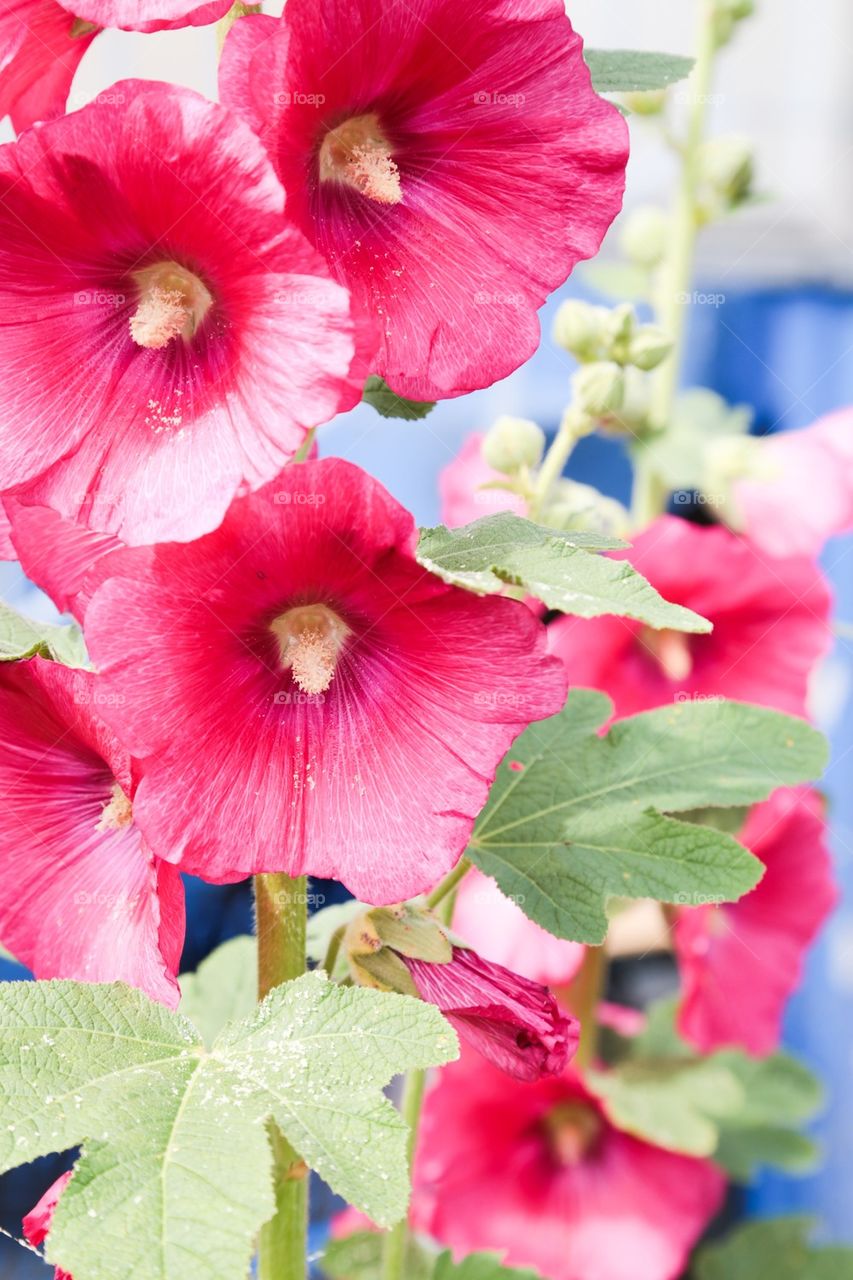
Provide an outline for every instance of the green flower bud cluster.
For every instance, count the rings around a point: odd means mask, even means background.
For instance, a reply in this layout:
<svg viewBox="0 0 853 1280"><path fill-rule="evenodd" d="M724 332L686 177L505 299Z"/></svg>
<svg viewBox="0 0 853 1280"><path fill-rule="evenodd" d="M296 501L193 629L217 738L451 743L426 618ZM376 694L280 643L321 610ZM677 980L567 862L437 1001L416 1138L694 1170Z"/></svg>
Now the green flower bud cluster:
<svg viewBox="0 0 853 1280"><path fill-rule="evenodd" d="M508 416L500 416L488 431L482 443L482 455L486 462L495 470L507 475L515 475L524 470L533 470L538 467L544 454L546 439L543 431L534 421Z"/></svg>
<svg viewBox="0 0 853 1280"><path fill-rule="evenodd" d="M570 300L562 304L555 319L554 340L576 357L584 366L573 378L575 405L596 418L620 409L625 398L625 369L632 367L647 372L657 367L671 350L671 342L661 328L653 324L639 324L633 307L626 303L611 309L595 306L576 300Z"/></svg>

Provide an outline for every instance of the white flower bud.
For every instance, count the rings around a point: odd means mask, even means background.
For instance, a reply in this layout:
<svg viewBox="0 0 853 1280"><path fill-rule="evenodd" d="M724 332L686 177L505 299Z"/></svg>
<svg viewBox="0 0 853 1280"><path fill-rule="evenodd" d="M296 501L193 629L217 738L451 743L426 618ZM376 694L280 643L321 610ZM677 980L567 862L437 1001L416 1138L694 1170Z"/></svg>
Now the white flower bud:
<svg viewBox="0 0 853 1280"><path fill-rule="evenodd" d="M754 175L754 163L753 148L748 139L738 135L728 135L705 142L700 154L700 172L703 180L730 208L742 202L749 195Z"/></svg>
<svg viewBox="0 0 853 1280"><path fill-rule="evenodd" d="M672 341L662 329L654 325L645 325L640 328L631 340L629 347L629 363L641 370L647 372L656 368L666 357L672 349Z"/></svg>
<svg viewBox="0 0 853 1280"><path fill-rule="evenodd" d="M580 360L595 360L601 356L604 327L609 313L606 308L594 306L576 299L569 299L561 304L556 315L553 328L553 338L557 344L576 356Z"/></svg>
<svg viewBox="0 0 853 1280"><path fill-rule="evenodd" d="M633 211L625 223L620 240L621 246L627 257L635 264L651 270L660 263L666 250L670 224L669 219L663 210L653 205L644 205Z"/></svg>
<svg viewBox="0 0 853 1280"><path fill-rule="evenodd" d="M482 445L482 455L489 466L502 473L512 475L524 468L533 469L539 465L545 450L545 434L534 421L506 416L497 419L484 438Z"/></svg>
<svg viewBox="0 0 853 1280"><path fill-rule="evenodd" d="M623 402L625 381L623 369L616 363L609 361L599 361L584 366L573 376L572 385L574 403L582 410L596 417L601 417L619 409Z"/></svg>

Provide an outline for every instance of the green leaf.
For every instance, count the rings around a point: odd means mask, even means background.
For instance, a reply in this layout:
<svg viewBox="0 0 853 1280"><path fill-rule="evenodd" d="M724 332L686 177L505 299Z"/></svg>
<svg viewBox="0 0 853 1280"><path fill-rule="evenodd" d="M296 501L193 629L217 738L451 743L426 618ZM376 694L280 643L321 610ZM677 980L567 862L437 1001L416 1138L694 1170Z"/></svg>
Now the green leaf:
<svg viewBox="0 0 853 1280"><path fill-rule="evenodd" d="M433 1280L539 1280L539 1273L526 1269L520 1270L503 1266L498 1256L490 1254L471 1254L457 1263L453 1263L452 1256L449 1251L441 1255L437 1261L434 1273Z"/></svg>
<svg viewBox="0 0 853 1280"><path fill-rule="evenodd" d="M667 429L635 447L635 454L642 455L643 465L653 470L673 491L688 491L701 489L706 478L708 449L714 442L734 437L743 437L748 434L753 416L752 410L745 406L731 406L717 393L700 387L683 392L677 400L672 420Z"/></svg>
<svg viewBox="0 0 853 1280"><path fill-rule="evenodd" d="M629 1057L610 1070L590 1073L590 1083L603 1099L610 1117L618 1127L668 1149L697 1156L711 1156L738 1180L745 1180L759 1163L798 1171L813 1152L812 1144L794 1128L812 1116L822 1101L821 1085L808 1069L782 1051L758 1060L738 1050L724 1050L701 1056L679 1036L675 1024L677 1000L668 998L651 1006L644 1031L629 1042Z"/></svg>
<svg viewBox="0 0 853 1280"><path fill-rule="evenodd" d="M705 1059L635 1062L624 1063L607 1072L588 1072L591 1086L605 1102L609 1117L617 1127L666 1149L696 1156L712 1156L718 1144L718 1121L723 1115L736 1113L745 1099L736 1077L713 1057Z"/></svg>
<svg viewBox="0 0 853 1280"><path fill-rule="evenodd" d="M455 1264L450 1252L446 1251L437 1256L426 1244L410 1236L407 1245L407 1252L404 1272L405 1280L540 1280L539 1274L529 1270L518 1270L505 1267L497 1255L480 1253L470 1255ZM382 1280L382 1268L383 1234L371 1231L362 1231L338 1240L334 1240L328 1245L321 1264L323 1273L330 1280Z"/></svg>
<svg viewBox="0 0 853 1280"><path fill-rule="evenodd" d="M773 1220L752 1222L738 1228L723 1242L705 1246L697 1253L694 1264L696 1280L853 1280L853 1248L838 1246L811 1246L808 1242L816 1223L807 1217L787 1217Z"/></svg>
<svg viewBox="0 0 853 1280"><path fill-rule="evenodd" d="M89 665L81 629L75 625L63 626L37 622L18 613L4 602L0 601L0 661L11 661L25 659L38 655L74 667L84 667Z"/></svg>
<svg viewBox="0 0 853 1280"><path fill-rule="evenodd" d="M591 72L593 86L598 93L616 93L661 90L688 76L693 68L694 60L685 56L643 51L585 49L584 55Z"/></svg>
<svg viewBox="0 0 853 1280"><path fill-rule="evenodd" d="M257 1002L257 943L252 936L240 936L225 942L206 958L194 973L182 974L180 978L181 994L180 1013L190 1021L201 1034L205 1044L210 1048L219 1033L228 1022L250 1017Z"/></svg>
<svg viewBox="0 0 853 1280"><path fill-rule="evenodd" d="M522 903L526 914L556 936L595 944L603 941L607 928L606 903L610 897L649 898L685 904L736 899L756 885L764 868L729 834L665 815L707 806L729 807L758 801L777 788L818 777L826 762L826 740L806 723L773 711L737 702L685 702L636 715L614 724L604 737L597 732L613 710L609 699L594 690L573 690L562 713L527 729L504 760L473 835L468 856L509 895Z"/></svg>
<svg viewBox="0 0 853 1280"><path fill-rule="evenodd" d="M813 1117L822 1104L823 1091L819 1081L805 1066L781 1051L763 1059L756 1059L731 1051L716 1055L739 1081L744 1094L744 1102L735 1115L723 1117L715 1159L737 1181L747 1181L758 1167L770 1165L794 1173L806 1172L814 1166L818 1153L814 1142L795 1128Z"/></svg>
<svg viewBox="0 0 853 1280"><path fill-rule="evenodd" d="M384 1237L382 1233L367 1230L358 1232L343 1238L331 1241L327 1246L321 1264L323 1274L330 1280L381 1280ZM404 1272L406 1280L432 1280L435 1257L424 1248L414 1236L408 1237Z"/></svg>
<svg viewBox="0 0 853 1280"><path fill-rule="evenodd" d="M0 1094L4 1101L4 1123L0 1128L0 1170L83 1144L75 1175L59 1205L48 1244L47 1258L83 1280L233 1280L246 1275L257 1230L274 1210L266 1121L272 1117L300 1156L335 1189L379 1223L388 1224L404 1215L408 1196L407 1127L381 1090L399 1071L447 1062L455 1053L455 1036L433 1005L401 996L333 985L315 972L274 990L248 1019L225 1027L208 1053L191 1024L129 987L62 982L0 984Z"/></svg>
<svg viewBox="0 0 853 1280"><path fill-rule="evenodd" d="M372 375L366 380L363 392L363 401L371 405L383 418L396 418L408 420L422 420L435 408L435 402L418 402L397 395L380 376Z"/></svg>
<svg viewBox="0 0 853 1280"><path fill-rule="evenodd" d="M481 594L499 593L509 585L540 600L549 608L584 617L612 614L634 618L657 628L670 628L692 632L708 632L712 625L685 607L668 603L628 562L590 554L590 550L625 545L596 533L558 531L538 525L505 511L450 531L442 526L422 530L418 550L418 561L445 581Z"/></svg>

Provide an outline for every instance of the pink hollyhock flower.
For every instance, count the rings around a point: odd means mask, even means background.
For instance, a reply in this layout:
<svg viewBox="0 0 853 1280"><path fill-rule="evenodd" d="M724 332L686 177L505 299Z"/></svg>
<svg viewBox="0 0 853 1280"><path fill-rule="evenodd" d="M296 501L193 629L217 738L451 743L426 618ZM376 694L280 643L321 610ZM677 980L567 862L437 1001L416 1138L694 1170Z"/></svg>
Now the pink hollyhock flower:
<svg viewBox="0 0 853 1280"><path fill-rule="evenodd" d="M657 631L623 618L603 617L589 620L561 617L549 627L550 648L565 661L572 685L600 688L613 698L618 717L694 697L725 697L758 703L795 715L804 715L809 674L831 645L829 591L817 567L805 558L772 562L757 553L749 543L721 527L701 527L669 515L658 520L637 537L629 553L615 553L617 558L628 558L666 599L691 608L714 623L713 633L695 636L667 630Z"/></svg>
<svg viewBox="0 0 853 1280"><path fill-rule="evenodd" d="M78 17L97 26L149 32L212 24L225 14L231 6L230 0L207 0L200 4L195 0L67 0Z"/></svg>
<svg viewBox="0 0 853 1280"><path fill-rule="evenodd" d="M0 664L0 791L7 799L0 809L0 856L4 868L0 884L0 941L39 978L60 977L91 981L126 981L166 1004L176 1006L179 996L176 978L184 932L183 891L176 868L153 857L133 819L131 806L136 790L132 760L99 716L103 700L93 674L34 657L26 661Z"/></svg>
<svg viewBox="0 0 853 1280"><path fill-rule="evenodd" d="M853 530L853 409L844 409L821 418L808 428L773 435L760 443L763 477L738 480L733 488L735 511L744 532L758 547L771 556L818 556L829 537Z"/></svg>
<svg viewBox="0 0 853 1280"><path fill-rule="evenodd" d="M227 41L221 76L222 100L244 112L264 139L288 193L290 212L376 322L381 344L374 367L399 394L424 401L453 396L489 385L513 371L533 353L540 337L536 310L580 260L593 256L621 204L628 149L627 127L616 109L593 92L581 45L559 0L481 0L462 8L446 0L419 0L403 7L371 0L289 0L282 19L253 16L236 23Z"/></svg>
<svg viewBox="0 0 853 1280"><path fill-rule="evenodd" d="M500 597L479 598L446 584L417 565L415 522L375 480L350 463L334 459L294 465L261 492L235 501L219 529L196 542L122 551L99 562L102 578L85 612L85 632L107 702L104 711L135 755L147 757L133 812L155 851L212 881L230 881L264 869L338 878L365 902L393 904L429 888L459 860L503 754L527 722L554 714L565 701L566 673L546 652L545 630L523 605Z"/></svg>
<svg viewBox="0 0 853 1280"><path fill-rule="evenodd" d="M83 56L97 33L97 27L52 0L9 0L0 11L0 118L10 115L14 128L18 132L37 121L59 116L64 112L73 78Z"/></svg>
<svg viewBox="0 0 853 1280"><path fill-rule="evenodd" d="M482 487L492 482L507 479L486 463L482 453L482 443L485 437L483 433L473 433L466 438L458 455L440 472L438 482L441 504L440 520L448 527L458 527L505 509L523 517L526 512L526 505L521 497L504 489L491 489Z"/></svg>
<svg viewBox="0 0 853 1280"><path fill-rule="evenodd" d="M562 986L571 982L580 966L586 949L582 944L557 939L526 917L518 904L503 895L494 880L473 868L459 885L453 919L454 931L488 960L504 966L530 980L548 986Z"/></svg>
<svg viewBox="0 0 853 1280"><path fill-rule="evenodd" d="M6 389L0 408L0 488L130 543L192 538L217 526L234 494L270 480L302 443L307 429L359 400L356 337L347 292L330 279L318 254L283 218L283 192L256 137L223 109L185 88L130 80L113 87L112 98L35 129L0 150L0 350Z"/></svg>
<svg viewBox="0 0 853 1280"><path fill-rule="evenodd" d="M73 1171L68 1171L54 1182L37 1204L23 1220L23 1236L33 1247L39 1247L44 1241L49 1233L53 1217L60 1198L72 1177ZM72 1280L71 1274L57 1267L54 1274L54 1280Z"/></svg>
<svg viewBox="0 0 853 1280"><path fill-rule="evenodd" d="M527 1081L561 1073L576 1050L579 1038L579 1024L574 1016L561 1013L556 1001L546 987L487 960L468 948L453 946L453 959L446 963L432 963L400 954L421 997L437 1006L459 1033L484 1057L512 1076Z"/></svg>
<svg viewBox="0 0 853 1280"><path fill-rule="evenodd" d="M607 1118L600 1103L572 1070L561 1077L521 1085L464 1050L461 1060L442 1070L426 1099L414 1177L413 1218L417 1225L460 1254L481 1250L500 1250L507 1265L535 1267L550 1280L672 1280L681 1273L693 1245L722 1202L725 1177L709 1162L667 1152L620 1131Z"/></svg>
<svg viewBox="0 0 853 1280"><path fill-rule="evenodd" d="M735 904L707 904L679 911L674 937L682 980L683 997L678 1019L679 1031L703 1053L726 1046L740 1046L756 1056L770 1053L778 1046L785 1004L799 983L805 954L837 899L826 838L822 799L815 791L805 788L779 790L766 802L753 807L739 839L765 864L766 871L759 885Z"/></svg>
<svg viewBox="0 0 853 1280"><path fill-rule="evenodd" d="M81 622L87 599L86 581L94 579L94 567L104 555L122 549L125 544L112 535L99 533L62 517L58 512L43 506L28 506L11 494L4 501L5 527L0 527L0 538L6 534L9 554L6 558L19 560L26 576L48 595L60 611L70 613Z"/></svg>

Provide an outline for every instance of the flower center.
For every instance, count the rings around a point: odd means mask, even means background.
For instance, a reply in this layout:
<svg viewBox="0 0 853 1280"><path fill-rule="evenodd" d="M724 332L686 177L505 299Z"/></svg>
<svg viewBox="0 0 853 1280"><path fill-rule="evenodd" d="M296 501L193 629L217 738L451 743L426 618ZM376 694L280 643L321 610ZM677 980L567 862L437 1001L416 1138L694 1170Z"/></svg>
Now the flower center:
<svg viewBox="0 0 853 1280"><path fill-rule="evenodd" d="M110 831L123 829L132 823L132 810L130 801L117 781L113 786L110 800L104 807L96 826L96 831Z"/></svg>
<svg viewBox="0 0 853 1280"><path fill-rule="evenodd" d="M657 630L645 626L639 633L640 644L658 665L665 676L672 681L683 681L689 677L693 668L693 659L688 636L683 633L669 629Z"/></svg>
<svg viewBox="0 0 853 1280"><path fill-rule="evenodd" d="M151 349L160 349L179 336L188 341L192 338L212 305L213 298L203 283L191 272L171 260L142 268L132 274L138 288L138 306L130 321L131 338L140 346Z"/></svg>
<svg viewBox="0 0 853 1280"><path fill-rule="evenodd" d="M70 35L72 39L77 39L98 31L101 29L95 24L87 20L76 17L74 17L70 29Z"/></svg>
<svg viewBox="0 0 853 1280"><path fill-rule="evenodd" d="M559 1104L545 1116L544 1122L551 1152L558 1163L565 1166L573 1166L581 1163L600 1136L603 1126L601 1118L593 1107L581 1101L567 1101Z"/></svg>
<svg viewBox="0 0 853 1280"><path fill-rule="evenodd" d="M372 112L348 120L328 132L322 142L319 155L319 173L321 181L335 181L344 183L380 204L397 204L403 199L399 170L392 156L391 146L383 131L376 113Z"/></svg>
<svg viewBox="0 0 853 1280"><path fill-rule="evenodd" d="M294 607L278 617L269 625L278 643L280 661L283 667L290 670L299 689L308 694L320 694L328 689L334 676L338 658L350 630L336 614L323 604Z"/></svg>

